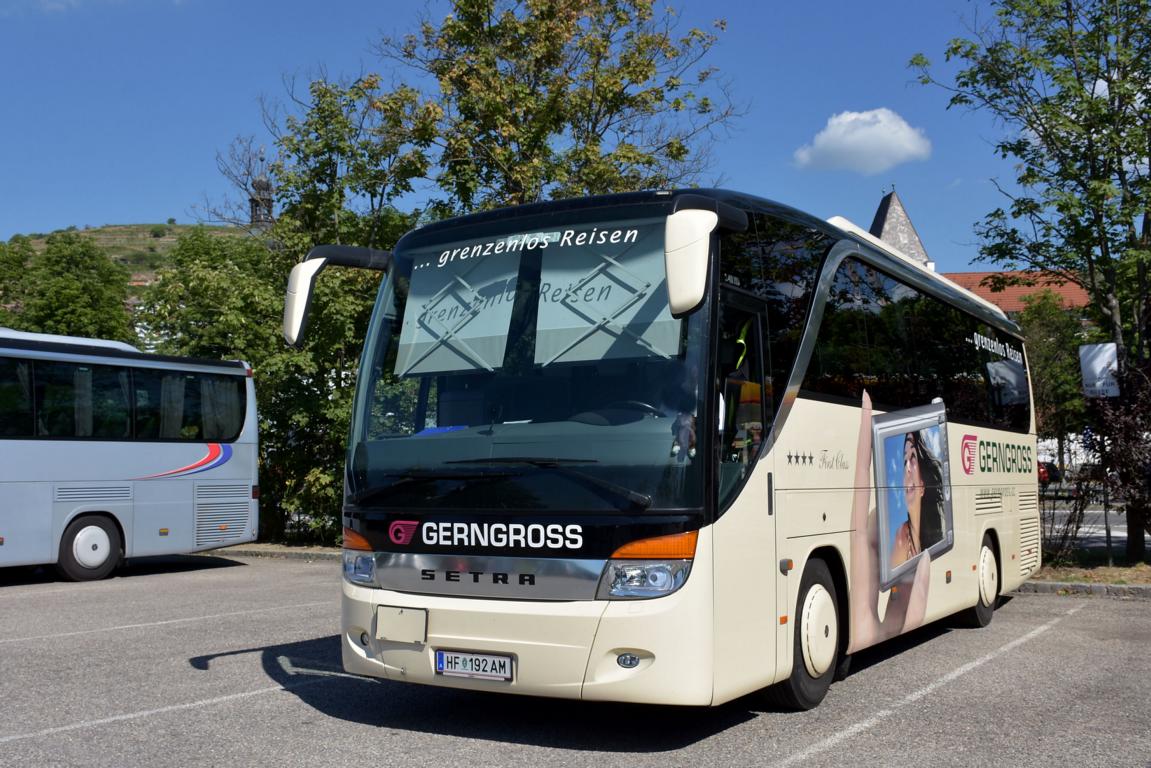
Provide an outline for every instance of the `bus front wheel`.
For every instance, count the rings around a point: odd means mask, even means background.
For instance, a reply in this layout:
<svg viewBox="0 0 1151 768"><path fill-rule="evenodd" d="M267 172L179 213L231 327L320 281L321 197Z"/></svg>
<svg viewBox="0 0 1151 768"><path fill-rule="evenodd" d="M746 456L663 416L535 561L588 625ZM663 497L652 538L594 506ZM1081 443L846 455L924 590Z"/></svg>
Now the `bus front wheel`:
<svg viewBox="0 0 1151 768"><path fill-rule="evenodd" d="M998 600L1000 584L998 564L994 549L993 539L989 533L984 533L977 564L978 594L976 605L960 614L958 623L962 626L981 629L991 623Z"/></svg>
<svg viewBox="0 0 1151 768"><path fill-rule="evenodd" d="M836 588L827 564L822 559L811 559L805 568L801 583L794 618L793 667L789 678L768 689L769 697L777 704L792 710L810 710L819 704L826 694L838 667L839 645L838 609Z"/></svg>
<svg viewBox="0 0 1151 768"><path fill-rule="evenodd" d="M61 540L57 569L65 578L75 581L97 580L107 577L121 561L122 545L119 533L114 523L106 517L88 516L75 519L67 527Z"/></svg>

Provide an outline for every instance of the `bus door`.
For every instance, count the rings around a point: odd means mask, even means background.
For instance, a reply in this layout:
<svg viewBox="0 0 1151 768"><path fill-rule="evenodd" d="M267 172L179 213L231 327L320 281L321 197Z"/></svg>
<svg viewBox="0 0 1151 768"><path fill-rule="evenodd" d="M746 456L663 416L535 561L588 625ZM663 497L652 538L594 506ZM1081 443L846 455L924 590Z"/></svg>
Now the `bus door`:
<svg viewBox="0 0 1151 768"><path fill-rule="evenodd" d="M724 290L721 294L718 323L715 378L717 390L716 522L714 526L716 696L728 697L761 687L774 676L776 663L777 592L776 527L772 498L773 474L769 450L772 407L767 352L767 311L762 301L741 291Z"/></svg>

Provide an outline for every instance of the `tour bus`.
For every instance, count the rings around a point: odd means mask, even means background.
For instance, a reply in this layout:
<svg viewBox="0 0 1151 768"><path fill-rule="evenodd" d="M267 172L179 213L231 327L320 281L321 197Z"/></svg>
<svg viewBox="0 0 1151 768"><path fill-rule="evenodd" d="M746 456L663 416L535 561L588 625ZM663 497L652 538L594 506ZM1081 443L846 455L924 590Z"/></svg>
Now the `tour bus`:
<svg viewBox="0 0 1151 768"><path fill-rule="evenodd" d="M257 415L252 372L248 364L146 354L123 342L0 330L0 548L0 567L54 563L61 575L74 581L106 578L125 558L191 552L255 540L258 526Z"/></svg>
<svg viewBox="0 0 1151 768"><path fill-rule="evenodd" d="M1001 592L1017 586L1040 566L1034 420L1020 329L1001 312L841 218L826 222L778 204L726 190L635 193L538 203L435 222L406 234L391 253L322 245L296 267L288 285L284 334L299 343L316 274L327 264L373 268L385 272L363 351L346 464L341 636L343 664L350 673L456 688L583 699L713 706L761 689L786 708L814 708L858 650L950 615L975 626L988 624Z"/></svg>

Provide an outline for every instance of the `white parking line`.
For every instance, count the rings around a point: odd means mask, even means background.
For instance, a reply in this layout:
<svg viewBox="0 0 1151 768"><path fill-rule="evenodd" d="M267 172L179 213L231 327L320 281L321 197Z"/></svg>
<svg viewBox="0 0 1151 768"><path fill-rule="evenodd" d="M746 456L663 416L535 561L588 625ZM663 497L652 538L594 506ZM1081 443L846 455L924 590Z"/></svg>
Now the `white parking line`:
<svg viewBox="0 0 1151 768"><path fill-rule="evenodd" d="M311 678L297 683L254 690L155 709L119 715L95 720L91 720L45 729L40 731L0 737L0 744L49 736L72 731L163 714L215 705L275 692L288 691L308 685L324 682L333 678L325 677L323 678Z"/></svg>
<svg viewBox="0 0 1151 768"><path fill-rule="evenodd" d="M209 615L166 620L153 622L121 625L117 626L25 637L0 639L0 644L36 641L41 640L72 637L84 635L153 627L185 623L236 616L245 616L258 613L333 605L331 601L317 602L260 608Z"/></svg>
<svg viewBox="0 0 1151 768"><path fill-rule="evenodd" d="M286 657L278 657L279 666L290 676L307 676L296 682L158 708L69 724L31 732L0 737L0 745L12 742L40 738L56 734L159 715L222 704L270 693L291 691L305 686L341 678L349 678L372 684L378 684L383 681L348 674L340 670L321 667L299 667Z"/></svg>
<svg viewBox="0 0 1151 768"><path fill-rule="evenodd" d="M934 692L941 687L1032 640L1049 630L1064 619L1082 609L1086 604L1080 604L1068 610L1065 614L1037 627L1024 635L977 659L955 669L920 689L908 695L888 708L881 710L871 717L847 727L827 738L774 764L777 768L804 763L815 755L829 750L838 744L873 727L903 707L918 701Z"/></svg>

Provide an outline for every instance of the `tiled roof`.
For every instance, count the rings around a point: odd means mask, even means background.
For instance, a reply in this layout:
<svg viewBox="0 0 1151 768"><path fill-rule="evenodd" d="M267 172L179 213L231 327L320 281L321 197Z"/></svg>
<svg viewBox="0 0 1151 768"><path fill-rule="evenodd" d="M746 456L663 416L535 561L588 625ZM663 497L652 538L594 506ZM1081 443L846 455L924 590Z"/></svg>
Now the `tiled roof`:
<svg viewBox="0 0 1151 768"><path fill-rule="evenodd" d="M951 280L962 287L999 306L1006 313L1016 313L1022 311L1025 306L1023 299L1044 290L1049 290L1061 298L1065 309L1077 309L1087 306L1090 302L1090 297L1084 289L1072 283L1060 284L1052 278L1035 273L1006 272L971 272L943 273L943 277ZM1030 276L1036 284L1031 286L1017 285L1008 286L1002 291L994 291L983 282L992 275L1017 276Z"/></svg>

